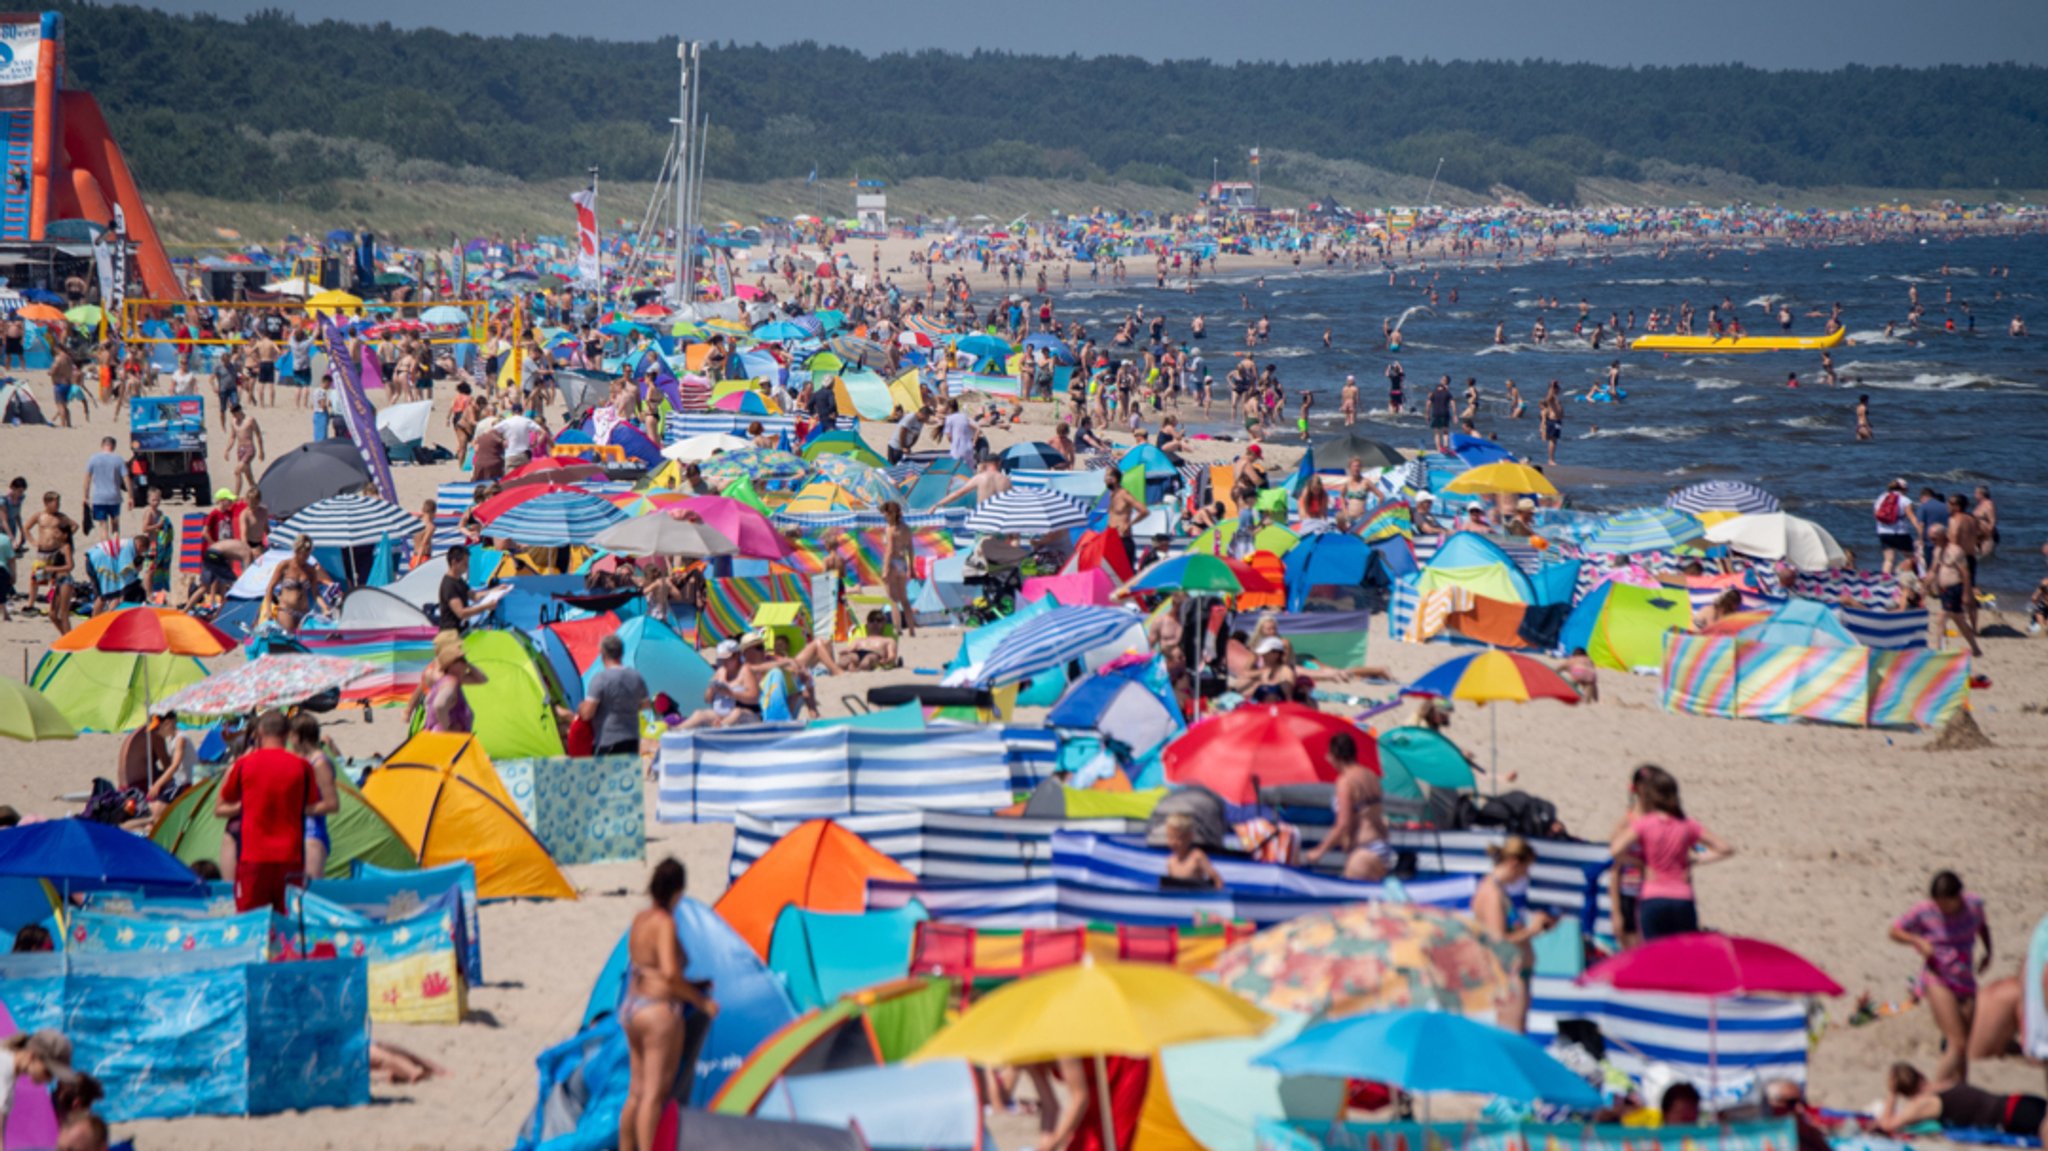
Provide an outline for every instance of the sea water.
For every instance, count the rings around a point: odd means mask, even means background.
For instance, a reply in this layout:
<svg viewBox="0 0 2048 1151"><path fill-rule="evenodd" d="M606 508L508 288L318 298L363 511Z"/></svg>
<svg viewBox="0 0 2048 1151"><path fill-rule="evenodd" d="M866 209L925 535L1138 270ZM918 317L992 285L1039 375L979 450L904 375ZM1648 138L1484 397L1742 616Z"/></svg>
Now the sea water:
<svg viewBox="0 0 2048 1151"><path fill-rule="evenodd" d="M2003 550L1981 575L1987 587L2018 591L2045 575L2040 550L2048 529L2048 236L1978 237L1846 246L1731 249L1510 263L1404 265L1391 287L1385 270L1270 269L1263 276L1225 266L1186 294L1184 278L1154 288L1148 261L1130 260L1132 281L1121 288L1080 282L1056 303L1062 319L1078 319L1105 346L1120 319L1138 307L1167 317L1169 339L1186 340L1193 315L1205 315L1209 333L1199 346L1218 392L1214 419L1189 421L1198 429L1243 432L1231 415L1224 378L1245 347L1244 330L1263 316L1271 320L1271 339L1252 350L1259 365L1274 364L1289 394L1277 440L1291 442L1299 390L1315 393L1315 423L1333 423L1343 377L1358 376L1364 430L1396 447L1422 448L1430 437L1419 409L1438 376L1448 374L1460 409L1466 378L1476 378L1483 396L1478 431L1541 462L1538 402L1552 379L1568 393L1558 464L1622 473L1567 490L1576 506L1605 510L1660 502L1675 488L1714 477L1747 480L1776 493L1788 511L1819 521L1868 567L1878 558L1871 507L1894 476L1948 494L1988 484L1999 508ZM1599 351L1571 332L1582 298L1590 307L1587 325L1635 310L1638 336L1651 310L1693 304L1696 331L1705 332L1708 309L1730 299L1750 335L1779 335L1778 302L1794 312L1792 335L1820 336L1832 305L1841 304L1850 342L1833 350L1838 386L1826 387L1818 351L1716 356L1615 351L1611 335ZM1619 404L1578 400L1618 357L1626 399ZM1390 417L1383 368L1397 357L1406 369L1406 415ZM1874 441L1855 440L1855 403L1869 394ZM1523 420L1508 420L1502 382L1513 379L1527 403ZM1405 315L1400 353L1385 350L1380 330ZM1918 327L1908 326L1909 288L1917 286L1924 315ZM1547 345L1533 344L1529 329L1540 315L1550 331ZM2012 339L2007 324L2022 316L2035 334ZM1437 305L1416 310L1431 282L1439 290ZM1494 327L1503 321L1507 344L1494 345Z"/></svg>

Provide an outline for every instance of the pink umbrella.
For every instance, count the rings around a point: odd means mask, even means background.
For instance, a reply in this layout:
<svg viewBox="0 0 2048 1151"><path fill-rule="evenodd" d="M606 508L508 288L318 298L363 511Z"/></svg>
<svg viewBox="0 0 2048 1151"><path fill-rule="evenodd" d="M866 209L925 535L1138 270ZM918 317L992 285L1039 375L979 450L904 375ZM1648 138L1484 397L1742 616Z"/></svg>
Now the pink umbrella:
<svg viewBox="0 0 2048 1151"><path fill-rule="evenodd" d="M1704 932L1668 936L1610 957L1579 976L1579 984L1605 983L1618 989L1703 996L1708 999L1709 1027L1710 1107L1718 1092L1718 1000L1722 997L1765 994L1798 995L1840 995L1844 989L1810 961L1782 946L1751 938Z"/></svg>
<svg viewBox="0 0 2048 1151"><path fill-rule="evenodd" d="M1032 577L1025 580L1021 590L1021 598L1027 602L1036 601L1049 593L1062 606L1108 606L1113 603L1114 582L1109 573L1101 568L1054 575Z"/></svg>
<svg viewBox="0 0 2048 1151"><path fill-rule="evenodd" d="M790 552L789 543L762 513L740 501L724 497L707 495L690 498L664 508L668 514L682 518L696 518L734 541L739 547L738 555L766 559L781 559Z"/></svg>

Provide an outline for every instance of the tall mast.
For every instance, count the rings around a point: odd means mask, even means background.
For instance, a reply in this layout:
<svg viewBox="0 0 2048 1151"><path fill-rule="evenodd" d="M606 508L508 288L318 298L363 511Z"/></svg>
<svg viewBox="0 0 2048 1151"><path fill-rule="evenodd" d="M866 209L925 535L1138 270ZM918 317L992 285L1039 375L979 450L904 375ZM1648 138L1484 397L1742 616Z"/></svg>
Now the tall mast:
<svg viewBox="0 0 2048 1151"><path fill-rule="evenodd" d="M690 130L690 101L691 69L696 47L692 42L678 41L678 57L680 62L678 134L673 198L675 239L674 268L676 299L678 306L688 302L686 285L685 230L686 196Z"/></svg>

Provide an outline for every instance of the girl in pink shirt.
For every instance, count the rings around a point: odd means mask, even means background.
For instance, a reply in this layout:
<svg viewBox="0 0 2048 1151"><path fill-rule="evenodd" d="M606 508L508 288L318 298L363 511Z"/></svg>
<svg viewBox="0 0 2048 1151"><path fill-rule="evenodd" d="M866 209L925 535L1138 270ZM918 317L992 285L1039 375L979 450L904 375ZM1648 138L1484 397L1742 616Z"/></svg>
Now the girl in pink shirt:
<svg viewBox="0 0 2048 1151"><path fill-rule="evenodd" d="M1666 936L1699 931L1698 914L1690 878L1692 866L1727 859L1735 849L1684 813L1675 776L1653 765L1645 765L1637 771L1637 792L1643 813L1632 816L1610 846L1615 857L1639 853L1644 868L1637 913L1638 932L1645 943ZM1692 851L1703 844L1706 852L1695 861Z"/></svg>

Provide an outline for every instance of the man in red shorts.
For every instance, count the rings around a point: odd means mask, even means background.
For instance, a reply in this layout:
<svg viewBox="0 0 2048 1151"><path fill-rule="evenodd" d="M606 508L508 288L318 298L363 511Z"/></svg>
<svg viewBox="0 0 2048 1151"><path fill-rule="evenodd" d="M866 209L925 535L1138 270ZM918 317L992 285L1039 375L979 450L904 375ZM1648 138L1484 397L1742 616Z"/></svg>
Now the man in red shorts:
<svg viewBox="0 0 2048 1151"><path fill-rule="evenodd" d="M258 747L236 759L218 793L215 811L229 823L226 834L240 837L234 885L238 913L265 906L282 913L288 880L303 873L305 816L320 798L309 761L285 749L288 726L284 714L274 709L261 714L254 725Z"/></svg>

